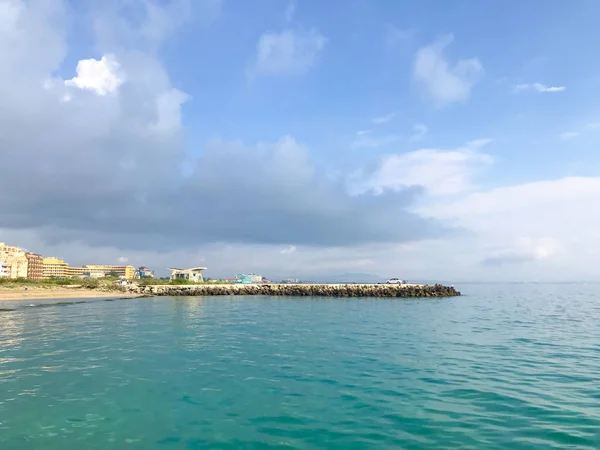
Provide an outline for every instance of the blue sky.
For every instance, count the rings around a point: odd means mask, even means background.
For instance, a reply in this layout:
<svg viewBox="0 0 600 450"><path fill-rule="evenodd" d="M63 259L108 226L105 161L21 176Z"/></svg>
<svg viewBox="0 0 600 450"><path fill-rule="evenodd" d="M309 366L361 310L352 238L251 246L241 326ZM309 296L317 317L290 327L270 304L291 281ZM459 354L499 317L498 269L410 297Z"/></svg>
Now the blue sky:
<svg viewBox="0 0 600 450"><path fill-rule="evenodd" d="M426 141L433 146L456 145L478 133L484 136L500 136L508 142L500 153L508 169L515 171L541 157L537 164L554 173L572 157L547 129L578 129L595 115L595 101L588 93L600 85L600 77L573 68L596 65L586 52L572 51L584 42L592 42L598 37L591 19L600 11L600 5L591 1L572 4L561 1L507 5L499 2L456 2L450 7L441 7L437 1L411 2L332 1L325 9L320 2L304 1L261 0L253 3L238 1L222 2L218 16L207 25L202 19L203 11L198 7L187 21L162 44L158 52L175 85L194 99L184 106L183 122L186 127L190 151L200 151L204 141L214 136L252 141L277 139L282 133L294 135L337 162L357 131L372 128L371 118L395 114L394 119L377 127L377 133L409 136L415 123L425 123L433 131ZM485 74L473 89L468 102L442 108L432 108L422 92L415 88L410 69L415 53L419 48L451 33L455 39L445 52L449 60L476 57L482 62ZM248 78L247 73L256 52L257 41L263 33L299 29L315 29L328 40L312 68L301 74ZM569 95L508 95L517 84L536 82L569 86ZM74 62L97 51L93 39L72 55ZM368 159L390 147L353 153L352 158ZM78 34L71 37L75 42L83 38ZM408 151L418 144L404 144ZM291 7L294 15L285 18ZM546 158L550 150L555 158Z"/></svg>
<svg viewBox="0 0 600 450"><path fill-rule="evenodd" d="M24 186L21 202L0 195L0 205L8 212L0 222L0 239L46 253L59 253L77 265L90 259L160 266L205 264L218 276L249 270L275 276L310 276L316 273L371 272L391 277L464 280L597 279L590 267L600 251L599 214L592 205L600 192L599 158L600 115L596 94L600 87L600 63L592 55L600 34L594 22L600 11L596 1L499 2L439 1L402 2L361 0L320 2L308 0L126 0L78 2L73 0L0 0L0 36L4 41L0 97L8 118L0 126L0 144L11 175L0 182L6 193L27 176L40 182ZM63 209L66 202L84 202L76 211ZM93 185L84 192L74 192L83 182Z"/></svg>
<svg viewBox="0 0 600 450"><path fill-rule="evenodd" d="M573 68L595 65L586 52L574 51L583 42L592 42L597 38L592 19L600 10L596 2L561 2L510 4L495 2L455 2L452 7L441 8L438 2L395 2L345 1L331 2L325 9L320 2L289 2L273 0L249 3L225 2L219 19L207 28L189 23L167 43L161 54L175 82L196 100L184 106L184 119L192 147L200 149L204 140L216 136L253 141L275 139L283 133L291 134L311 146L325 161L337 165L340 159L365 161L390 150L390 146L362 151L347 151L356 131L373 128L370 119L395 112L394 119L375 128L377 135L410 136L415 123L424 123L432 131L425 142L401 144L407 151L425 144L436 147L453 146L478 136L493 136L504 144L497 154L501 157L502 173L492 181L527 181L530 176L559 175L573 156L549 129L560 133L579 129L594 118L596 101L588 93L600 86L600 78ZM455 38L445 53L449 60L477 57L481 62L486 73L473 88L466 103L433 109L412 79L410 67L419 48L451 33ZM314 66L304 74L260 77L249 82L246 72L256 51L256 43L262 33L300 28L318 30L328 41ZM536 95L532 92L511 96L515 85L535 82L568 87L568 95ZM594 157L593 144L584 138L578 156ZM284 14L291 3L295 5L293 18L287 23Z"/></svg>

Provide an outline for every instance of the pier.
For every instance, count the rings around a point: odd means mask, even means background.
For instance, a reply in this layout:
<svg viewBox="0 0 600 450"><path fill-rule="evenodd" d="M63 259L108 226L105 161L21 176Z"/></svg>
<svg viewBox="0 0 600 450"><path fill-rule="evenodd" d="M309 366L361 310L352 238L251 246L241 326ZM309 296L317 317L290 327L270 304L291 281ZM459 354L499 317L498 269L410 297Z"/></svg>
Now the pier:
<svg viewBox="0 0 600 450"><path fill-rule="evenodd" d="M248 295L313 297L352 297L375 298L404 298L427 297L448 297L462 295L452 286L445 286L440 284L430 285L419 285L413 284L399 285L377 284L254 284L250 285L238 284L201 284L197 285L166 285L132 286L126 288L127 293L149 296L203 296Z"/></svg>

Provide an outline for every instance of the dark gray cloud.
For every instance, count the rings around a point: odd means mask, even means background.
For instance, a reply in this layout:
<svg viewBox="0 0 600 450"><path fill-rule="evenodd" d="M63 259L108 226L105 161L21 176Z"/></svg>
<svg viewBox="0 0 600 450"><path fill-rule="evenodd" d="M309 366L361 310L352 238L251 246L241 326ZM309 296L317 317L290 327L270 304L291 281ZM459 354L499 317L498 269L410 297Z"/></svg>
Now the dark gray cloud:
<svg viewBox="0 0 600 450"><path fill-rule="evenodd" d="M66 47L62 29L54 18L63 11L62 7L47 11L47 2L32 3L8 26L0 29L0 47L20 47L29 51L0 53L0 98L0 228L37 229L48 242L81 241L93 245L108 245L132 249L155 248L164 250L214 242L339 246L383 242L402 242L434 237L444 232L440 224L406 211L420 192L416 189L380 194L349 195L342 182L330 180L315 168L306 149L287 136L276 143L252 146L222 141L209 142L196 159L186 153L180 117L181 106L187 99L185 94L173 88L168 75L156 58L149 53L119 50L114 56L120 67L113 75L121 81L119 89L108 93L66 86L63 79L49 77L63 62ZM185 160L190 166L183 177L181 168Z"/></svg>
<svg viewBox="0 0 600 450"><path fill-rule="evenodd" d="M328 181L313 170L308 160L298 161L296 152L303 151L290 137L264 151L225 143L212 143L197 161L195 169L189 177L182 179L178 167L169 160L163 162L164 174L156 162L141 155L135 161L136 169L124 168L117 164L104 165L101 157L89 166L84 153L63 159L59 165L52 165L52 157L39 162L35 172L29 171L31 177L3 177L0 183L3 193L10 186L24 193L16 197L0 194L0 206L5 212L0 219L1 227L44 227L48 239L68 240L77 239L99 245L117 245L122 248L145 248L149 244L164 249L211 242L224 242L326 246L350 245L374 242L398 242L433 237L442 231L435 222L423 219L405 210L418 194L418 190L352 196L347 193L343 184ZM10 158L10 172L16 174L27 172L26 166Z"/></svg>

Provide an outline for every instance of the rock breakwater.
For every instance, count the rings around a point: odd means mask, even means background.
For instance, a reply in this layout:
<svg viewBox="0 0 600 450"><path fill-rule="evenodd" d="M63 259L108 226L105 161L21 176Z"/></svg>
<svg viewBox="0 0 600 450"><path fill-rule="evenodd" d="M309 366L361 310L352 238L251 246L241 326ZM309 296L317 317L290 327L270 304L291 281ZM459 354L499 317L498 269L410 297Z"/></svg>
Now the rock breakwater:
<svg viewBox="0 0 600 450"><path fill-rule="evenodd" d="M191 285L175 286L169 285L137 286L131 286L127 288L128 293L152 296L209 296L242 295L289 296L350 297L393 298L428 297L443 297L458 296L462 294L451 286L445 286L440 284L430 285L392 285L330 284L297 284L293 285L283 284L243 285L203 285Z"/></svg>

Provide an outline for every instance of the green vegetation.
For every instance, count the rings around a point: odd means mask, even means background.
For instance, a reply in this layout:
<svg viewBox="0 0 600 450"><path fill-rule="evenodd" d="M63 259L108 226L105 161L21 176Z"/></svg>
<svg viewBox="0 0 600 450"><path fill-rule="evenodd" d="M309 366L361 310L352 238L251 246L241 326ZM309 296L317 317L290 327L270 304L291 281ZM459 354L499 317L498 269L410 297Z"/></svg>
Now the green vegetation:
<svg viewBox="0 0 600 450"><path fill-rule="evenodd" d="M134 283L140 286L145 286L168 285L187 285L210 284L228 284L223 282L206 282L206 281L198 283L189 280L183 279L170 280L169 278L144 278L142 279L134 280Z"/></svg>
<svg viewBox="0 0 600 450"><path fill-rule="evenodd" d="M195 283L189 280L183 279L177 279L172 281L167 278L163 279L159 278L145 278L141 279L137 279L133 281L140 286L166 285L190 285Z"/></svg>
<svg viewBox="0 0 600 450"><path fill-rule="evenodd" d="M186 279L180 278L176 278L178 279L171 280L170 279L169 284L174 285L190 285L197 284L192 281Z"/></svg>
<svg viewBox="0 0 600 450"><path fill-rule="evenodd" d="M11 288L40 287L63 287L67 286L72 287L81 287L89 289L97 289L122 291L125 289L118 284L119 277L106 277L104 278L58 278L43 280L39 280L0 278L0 287ZM168 278L153 278L145 277L145 278L133 280L133 283L140 286L173 285L228 284L223 282L207 282L195 283L192 281L184 279L177 279L172 281Z"/></svg>
<svg viewBox="0 0 600 450"><path fill-rule="evenodd" d="M144 279L140 279L134 280L135 283L141 286L162 285L170 284L169 280L168 278L162 279L164 278L142 278Z"/></svg>
<svg viewBox="0 0 600 450"><path fill-rule="evenodd" d="M0 287L13 288L39 287L44 288L74 286L90 289L97 289L123 291L123 288L116 283L117 279L108 277L99 279L95 278L59 278L43 280L33 280L21 278L17 279L4 278L0 278Z"/></svg>

